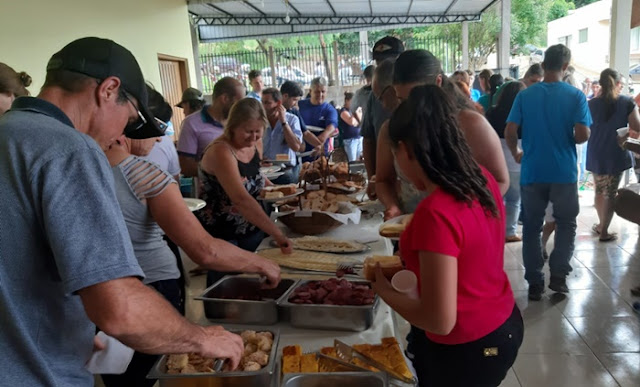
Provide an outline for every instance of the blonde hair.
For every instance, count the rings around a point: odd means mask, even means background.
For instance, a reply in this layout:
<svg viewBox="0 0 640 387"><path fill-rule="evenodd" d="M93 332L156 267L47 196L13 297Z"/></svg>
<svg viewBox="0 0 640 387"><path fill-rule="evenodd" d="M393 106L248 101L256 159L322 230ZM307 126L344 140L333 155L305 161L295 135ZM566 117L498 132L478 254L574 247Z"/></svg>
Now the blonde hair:
<svg viewBox="0 0 640 387"><path fill-rule="evenodd" d="M265 129L268 125L266 113L261 102L253 98L243 98L235 103L231 108L229 114L224 130L223 136L227 141L231 141L234 131L250 120L259 120L263 122Z"/></svg>

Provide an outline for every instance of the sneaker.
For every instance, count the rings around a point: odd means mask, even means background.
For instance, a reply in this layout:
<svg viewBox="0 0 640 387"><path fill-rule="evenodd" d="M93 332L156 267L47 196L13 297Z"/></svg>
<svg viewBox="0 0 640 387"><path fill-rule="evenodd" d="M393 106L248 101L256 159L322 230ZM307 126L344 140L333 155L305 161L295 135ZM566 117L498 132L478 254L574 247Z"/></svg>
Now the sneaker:
<svg viewBox="0 0 640 387"><path fill-rule="evenodd" d="M553 277L553 275L550 279L549 288L554 291L556 292L563 293L567 293L570 291L569 290L566 284L566 278L564 277Z"/></svg>
<svg viewBox="0 0 640 387"><path fill-rule="evenodd" d="M544 284L540 284L530 284L529 286L528 295L528 299L534 301L540 301L545 290L544 288Z"/></svg>

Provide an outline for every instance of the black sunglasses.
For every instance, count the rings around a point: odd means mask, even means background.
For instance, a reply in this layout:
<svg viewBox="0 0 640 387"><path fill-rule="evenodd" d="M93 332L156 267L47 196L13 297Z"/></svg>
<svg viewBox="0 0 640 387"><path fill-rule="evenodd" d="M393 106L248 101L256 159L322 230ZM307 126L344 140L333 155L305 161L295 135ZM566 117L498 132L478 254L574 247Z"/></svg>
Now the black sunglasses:
<svg viewBox="0 0 640 387"><path fill-rule="evenodd" d="M140 111L126 94L127 93L122 93L127 100L135 109L138 115L138 119L132 123L129 123L125 128L125 133L131 133L136 131L142 128L147 122L147 121ZM161 132L164 134L168 128L168 124L158 118L154 117L154 119L158 126Z"/></svg>

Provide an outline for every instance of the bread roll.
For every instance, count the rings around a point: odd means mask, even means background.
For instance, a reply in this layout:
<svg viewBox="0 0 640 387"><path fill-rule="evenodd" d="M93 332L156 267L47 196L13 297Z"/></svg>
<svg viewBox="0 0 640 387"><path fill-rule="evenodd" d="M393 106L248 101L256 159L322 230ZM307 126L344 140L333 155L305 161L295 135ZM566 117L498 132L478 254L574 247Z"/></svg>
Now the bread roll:
<svg viewBox="0 0 640 387"><path fill-rule="evenodd" d="M390 281L396 273L404 269L401 259L397 256L373 256L365 259L363 270L364 277L370 281L374 281L375 279L376 264L380 264L382 270L385 277Z"/></svg>

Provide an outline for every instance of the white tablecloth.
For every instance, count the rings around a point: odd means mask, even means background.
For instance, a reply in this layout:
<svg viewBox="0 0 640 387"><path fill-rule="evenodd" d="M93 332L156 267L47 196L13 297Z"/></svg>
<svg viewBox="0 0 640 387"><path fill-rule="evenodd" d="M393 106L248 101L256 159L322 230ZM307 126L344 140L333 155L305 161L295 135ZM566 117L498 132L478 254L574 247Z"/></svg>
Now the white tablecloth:
<svg viewBox="0 0 640 387"><path fill-rule="evenodd" d="M312 352L326 346L333 346L333 339L338 339L348 344L367 343L380 343L382 338L393 336L402 344L404 340L404 334L400 334L395 314L381 299L372 327L364 332L351 332L327 330L310 330L293 328L286 321L264 328L278 329L281 333L279 354L283 346L299 344L304 352ZM342 226L320 236L349 240L361 240L374 241L369 244L370 250L361 254L349 254L349 256L363 261L369 255L392 255L392 245L389 240L378 235L378 228L382 222L382 216L378 214L369 218L363 217L359 225L351 224ZM187 319L205 325L213 324L205 318L202 303L191 298L201 295L205 287L205 276L191 277L187 292ZM298 274L287 274L288 270L283 269L283 277L294 278L328 278L324 276L319 276L312 273L302 276ZM258 249L270 248L271 238L266 238ZM248 326L236 325L224 325L231 329L248 329ZM187 273L194 265L191 261L185 260L185 269ZM295 237L289 230L284 229L288 236Z"/></svg>

